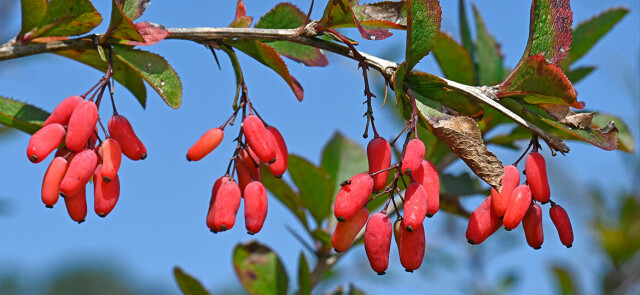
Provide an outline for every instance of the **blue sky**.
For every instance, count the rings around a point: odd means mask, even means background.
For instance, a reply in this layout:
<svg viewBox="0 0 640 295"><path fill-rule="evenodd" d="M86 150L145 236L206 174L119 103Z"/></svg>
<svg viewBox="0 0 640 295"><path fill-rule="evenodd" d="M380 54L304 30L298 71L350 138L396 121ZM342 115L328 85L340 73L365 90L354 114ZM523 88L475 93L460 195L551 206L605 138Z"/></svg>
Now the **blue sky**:
<svg viewBox="0 0 640 295"><path fill-rule="evenodd" d="M204 222L213 181L224 173L234 146L229 135L219 148L201 162L189 163L183 158L190 145L205 131L222 123L230 115L236 81L227 58L219 54L223 71L219 71L207 49L186 41L167 40L146 49L166 57L181 77L184 86L182 107L177 111L170 108L149 87L147 107L144 111L126 89L116 85L116 102L120 113L128 117L149 151L149 158L139 162L124 160L120 173L122 190L119 204L105 220L91 214L81 226L72 222L61 204L52 210L44 208L39 197L41 180L49 161L34 165L25 158L25 149L30 136L18 131L1 136L0 200L8 206L7 212L0 216L0 273L17 271L27 277L50 278L60 269L75 265L110 265L127 271L123 275L139 286L150 284L171 293L178 292L171 276L173 266L178 265L197 277L213 292L240 285L233 273L231 254L234 245L254 238L276 250L284 262L291 278L295 277L298 256L303 247L283 228L288 225L301 232L298 222L272 197L267 222L262 232L255 236L247 236L241 221L229 232L212 236ZM526 247L521 230L489 240L480 250L490 253L481 260L488 268L481 274L469 265L478 249L467 245L464 239L464 221L440 213L426 226L428 259L422 269L414 275L405 274L392 252L390 275L380 278L368 269L363 249L357 249L340 262L339 269L349 274L329 284L327 288L353 281L372 295L391 291L428 289L463 293L478 276L492 280L512 270L524 277L517 290L520 294L549 293L552 285L548 277L541 284L537 274L544 273L551 262L561 261L580 273L579 280L589 295L597 293L593 279L602 263L589 237L588 215L581 204L584 192L579 185L601 186L612 194L632 185L634 181L629 175L629 157L619 152L606 152L587 144L571 142L569 156L552 158L546 153L550 172L558 181L552 181L553 199L562 203L576 221L577 233L575 246L569 251L560 245L548 219L545 230L547 238L542 250L534 251ZM245 56L240 57L251 99L262 116L282 132L290 151L318 164L322 148L336 130L364 145L361 135L365 124L361 77L354 61L328 53L330 65L325 68L308 68L287 60L291 71L305 88L305 100L299 104L284 82L273 72ZM577 64L598 66L598 70L576 86L580 99L585 101L588 108L618 115L629 124L634 135L638 133L640 26L640 2L632 0L599 1L589 0L573 2L574 24L613 6L628 6L632 12L585 57ZM0 95L16 98L50 110L65 97L86 92L101 76L100 72L61 57L47 54L0 62ZM159 23L167 27L211 27L228 25L235 13L235 1L157 1L152 1L141 20ZM528 27L529 1L476 1L488 27L500 43L508 66L515 65L525 47ZM365 52L400 60L404 51L404 33L397 33L386 41L362 41L359 48ZM458 38L457 1L442 1L443 13L442 28ZM380 111L377 101L376 115L378 131L387 138L401 130L389 111ZM257 19L278 2L247 0L247 13ZM13 18L3 30L8 37L19 31L19 8L16 4ZM519 153L491 146L504 162L512 162ZM418 65L421 70L441 74L430 55ZM107 20L111 9L106 1L93 2ZM322 1L317 1L312 19L320 18ZM453 254L463 263L453 267L447 260ZM374 91L381 88L379 76L373 72ZM465 204L472 209L482 198L472 198ZM294 1L304 11L311 1ZM360 40L356 31L346 30L348 36ZM450 171L464 171L465 166L457 164ZM453 236L446 233L451 226L457 228ZM105 22L95 32L105 31Z"/></svg>

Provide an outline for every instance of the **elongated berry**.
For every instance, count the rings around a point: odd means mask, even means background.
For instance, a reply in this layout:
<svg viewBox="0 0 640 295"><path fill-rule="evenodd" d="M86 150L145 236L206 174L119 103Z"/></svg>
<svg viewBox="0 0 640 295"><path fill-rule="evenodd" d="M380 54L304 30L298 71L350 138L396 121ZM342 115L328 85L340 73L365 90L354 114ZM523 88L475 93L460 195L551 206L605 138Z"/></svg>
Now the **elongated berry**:
<svg viewBox="0 0 640 295"><path fill-rule="evenodd" d="M427 213L427 193L424 187L419 183L413 182L405 189L404 204L404 213L403 222L406 230L411 232L422 224Z"/></svg>
<svg viewBox="0 0 640 295"><path fill-rule="evenodd" d="M334 212L335 216L339 222L343 222L352 218L366 203L373 191L373 179L368 173L361 173L355 175L342 186L337 195L334 208Z"/></svg>
<svg viewBox="0 0 640 295"><path fill-rule="evenodd" d="M111 117L108 123L108 129L111 136L120 144L123 154L130 159L135 161L138 160L144 160L147 156L147 151L145 146L136 135L129 121L123 115L116 115Z"/></svg>
<svg viewBox="0 0 640 295"><path fill-rule="evenodd" d="M192 145L188 151L186 156L188 161L199 161L214 150L221 142L223 140L224 134L223 130L219 128L212 128L206 132L200 137L196 143Z"/></svg>
<svg viewBox="0 0 640 295"><path fill-rule="evenodd" d="M430 161L423 159L420 168L412 174L412 178L419 183L425 188L427 195L427 212L426 216L431 217L437 213L439 209L440 189L440 182L438 173L434 165Z"/></svg>
<svg viewBox="0 0 640 295"><path fill-rule="evenodd" d="M389 168L391 164L391 147L387 140L381 137L376 137L370 141L367 147L367 153L369 168L369 173L371 174L378 171ZM382 191L386 186L388 178L389 170L381 172L373 176L374 184L373 191Z"/></svg>
<svg viewBox="0 0 640 295"><path fill-rule="evenodd" d="M87 215L86 187L82 187L75 195L71 195L65 198L64 199L67 211L71 219L79 223L84 222Z"/></svg>
<svg viewBox="0 0 640 295"><path fill-rule="evenodd" d="M42 161L64 141L66 131L62 125L55 123L45 126L31 136L27 149L27 155L30 161L34 163L38 163Z"/></svg>
<svg viewBox="0 0 640 295"><path fill-rule="evenodd" d="M248 115L244 120L242 124L242 129L245 135L248 144L251 148L258 156L260 160L266 163L274 163L276 159L275 143L272 140L262 120L254 115Z"/></svg>
<svg viewBox="0 0 640 295"><path fill-rule="evenodd" d="M243 192L244 202L245 226L249 234L254 234L259 232L263 226L267 215L268 207L268 203L266 190L263 184L258 181L253 181L246 186Z"/></svg>
<svg viewBox="0 0 640 295"><path fill-rule="evenodd" d="M106 217L113 209L116 205L118 201L120 193L120 184L118 174L111 178L110 182L105 182L103 173L104 165L98 165L95 170L93 179L94 187L94 210L97 215L101 217Z"/></svg>
<svg viewBox="0 0 640 295"><path fill-rule="evenodd" d="M109 182L116 177L121 164L122 156L122 151L119 143L115 139L111 138L107 138L101 145L101 150L102 164L101 173L102 177L105 182Z"/></svg>
<svg viewBox="0 0 640 295"><path fill-rule="evenodd" d="M544 240L544 236L542 222L542 210L540 206L536 202L532 202L522 221L526 240L530 247L536 249L540 249L542 244Z"/></svg>
<svg viewBox="0 0 640 295"><path fill-rule="evenodd" d="M362 207L356 214L354 217L344 222L338 223L332 235L331 239L331 243L336 252L344 252L348 250L351 246L354 240L357 235L362 229L367 222L367 220L369 217L369 212L366 207Z"/></svg>
<svg viewBox="0 0 640 295"><path fill-rule="evenodd" d="M410 175L417 170L420 166L425 155L425 146L423 142L419 139L415 138L408 143L406 147L404 158L402 161L402 172L407 175Z"/></svg>
<svg viewBox="0 0 640 295"><path fill-rule="evenodd" d="M550 197L550 189L548 180L547 176L546 167L545 161L542 155L536 152L532 152L527 155L525 166L525 173L527 178L527 182L531 190L532 196L535 200L544 204L549 201Z"/></svg>
<svg viewBox="0 0 640 295"><path fill-rule="evenodd" d="M248 147L243 149L238 153L238 157L235 162L235 167L239 186L240 190L244 193L245 188L250 182L255 181L261 181L261 171L259 166L260 162L255 153Z"/></svg>
<svg viewBox="0 0 640 295"><path fill-rule="evenodd" d="M524 217L532 201L531 192L527 185L520 185L514 190L510 199L506 210L503 219L503 223L507 231L511 230L517 227L520 223Z"/></svg>
<svg viewBox="0 0 640 295"><path fill-rule="evenodd" d="M59 192L60 184L66 172L68 165L67 160L63 157L56 157L52 161L47 170L44 177L42 186L41 193L42 200L46 207L51 208L56 204L59 198Z"/></svg>
<svg viewBox="0 0 640 295"><path fill-rule="evenodd" d="M390 218L385 214L379 212L373 214L369 219L366 226L364 238L365 249L371 268L380 275L383 275L388 267L389 255L392 233L393 231Z"/></svg>
<svg viewBox="0 0 640 295"><path fill-rule="evenodd" d="M75 155L70 162L66 173L60 185L60 194L64 197L76 195L81 189L83 189L90 179L94 172L97 166L97 157L95 152L89 149L85 149Z"/></svg>
<svg viewBox="0 0 640 295"><path fill-rule="evenodd" d="M287 168L288 162L288 151L284 139L280 133L275 127L271 126L267 126L266 129L268 132L274 145L276 154L276 162L269 164L269 168L273 175L277 178L281 178L285 172Z"/></svg>
<svg viewBox="0 0 640 295"><path fill-rule="evenodd" d="M393 227L394 233L394 237L396 244L397 247L399 247L400 235L400 228L402 225L402 217L400 217L394 222Z"/></svg>
<svg viewBox="0 0 640 295"><path fill-rule="evenodd" d="M213 215L212 225L214 231L225 231L230 229L234 226L237 212L239 208L241 200L241 192L237 183L231 177L224 177L216 194L212 211Z"/></svg>
<svg viewBox="0 0 640 295"><path fill-rule="evenodd" d="M549 214L558 232L559 237L563 245L564 245L568 248L572 247L574 239L573 231L569 217L565 209L557 204L553 203L549 211Z"/></svg>
<svg viewBox="0 0 640 295"><path fill-rule="evenodd" d="M73 95L75 96L70 96L61 101L51 113L42 125L46 126L50 124L57 123L63 125L67 125L74 109L80 102L84 100L81 96Z"/></svg>
<svg viewBox="0 0 640 295"><path fill-rule="evenodd" d="M406 226L403 219L400 229L399 254L401 263L407 272L412 272L420 267L423 261L424 257L426 244L424 228L422 224L410 231L406 230Z"/></svg>
<svg viewBox="0 0 640 295"><path fill-rule="evenodd" d="M507 209L508 203L511 197L513 192L520 182L520 173L517 168L513 165L505 165L504 168L504 175L501 181L502 187L500 194L494 189L491 190L492 200L491 204L493 212L496 216L503 217Z"/></svg>
<svg viewBox="0 0 640 295"><path fill-rule="evenodd" d="M210 200L209 207L207 212L206 221L207 226L212 232L217 233L217 229L214 226L214 211L215 207L212 205L214 205L217 193L218 192L223 180L224 180L229 177L227 176L222 176L217 179L214 183Z"/></svg>
<svg viewBox="0 0 640 295"><path fill-rule="evenodd" d="M474 210L470 217L466 233L466 237L469 243L473 245L481 243L498 230L502 224L502 220L494 214L491 209L491 203L492 199L490 195Z"/></svg>
<svg viewBox="0 0 640 295"><path fill-rule="evenodd" d="M87 143L95 129L98 118L98 110L96 105L93 101L83 100L75 107L70 117L67 129L67 134L65 139L66 147L71 150L77 152L81 151Z"/></svg>

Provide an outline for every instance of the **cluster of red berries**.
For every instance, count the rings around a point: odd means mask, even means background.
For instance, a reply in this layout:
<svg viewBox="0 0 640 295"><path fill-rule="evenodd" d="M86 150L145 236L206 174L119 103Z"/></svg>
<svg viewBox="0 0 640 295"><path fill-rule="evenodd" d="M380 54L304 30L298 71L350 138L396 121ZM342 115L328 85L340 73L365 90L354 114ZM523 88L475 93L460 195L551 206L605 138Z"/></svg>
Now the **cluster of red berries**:
<svg viewBox="0 0 640 295"><path fill-rule="evenodd" d="M544 240L542 224L542 210L538 202L542 204L550 202L551 206L549 213L551 219L557 230L561 243L568 248L572 246L574 238L570 220L566 211L561 206L550 200L550 190L547 176L545 159L535 150L527 155L525 166L526 183L520 185L520 175L516 165L508 165L504 167L504 176L502 180L502 188L501 193L492 188L491 195L486 198L478 208L474 210L469 220L466 236L470 244L480 244L499 229L503 224L507 231L514 229L522 222L527 243L534 249L540 249Z"/></svg>
<svg viewBox="0 0 640 295"><path fill-rule="evenodd" d="M275 127L266 125L261 118L253 114L250 106L249 115L246 115L246 110L250 103L243 98L243 102L230 118L220 127L210 129L187 151L187 161L198 161L215 149L223 139L225 126L237 116L239 110L243 109L243 115L240 133L236 139L238 143L225 175L217 179L214 184L206 220L207 227L214 233L229 230L234 226L241 199L244 198L244 204L245 226L249 234L256 234L262 229L267 215L268 203L266 190L261 181L261 174L260 163L267 163L270 170L274 176L280 178L286 172L288 160L288 151L283 137ZM237 183L234 179L233 174L237 174Z"/></svg>
<svg viewBox="0 0 640 295"><path fill-rule="evenodd" d="M31 136L27 149L27 156L32 163L40 163L57 148L55 156L44 176L41 194L45 207L52 208L57 202L60 195L64 198L67 210L72 220L80 223L85 220L87 213L86 185L93 177L94 191L94 208L97 215L101 217L107 216L115 206L119 198L120 184L118 173L121 162L122 154L133 160L145 159L147 155L145 146L138 138L126 118L115 113L108 122L108 133L103 129L106 137L104 141L99 138L96 124L99 123L98 105L91 99L87 99L83 96L70 96L62 101L45 121L42 128Z"/></svg>

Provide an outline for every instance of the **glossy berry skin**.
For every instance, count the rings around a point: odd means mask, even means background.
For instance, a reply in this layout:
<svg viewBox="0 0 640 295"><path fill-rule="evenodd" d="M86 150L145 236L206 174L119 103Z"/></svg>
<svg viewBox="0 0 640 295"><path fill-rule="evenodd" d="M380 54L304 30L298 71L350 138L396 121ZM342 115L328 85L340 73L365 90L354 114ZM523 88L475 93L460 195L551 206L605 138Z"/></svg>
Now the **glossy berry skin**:
<svg viewBox="0 0 640 295"><path fill-rule="evenodd" d="M335 216L339 222L343 222L352 218L366 203L373 191L373 179L368 173L361 173L354 176L342 186L337 195L334 208L334 212Z"/></svg>
<svg viewBox="0 0 640 295"><path fill-rule="evenodd" d="M101 174L103 181L108 182L117 177L117 174L121 164L122 156L122 152L121 148L119 144L114 138L108 138L102 142L100 154L102 158L102 163Z"/></svg>
<svg viewBox="0 0 640 295"><path fill-rule="evenodd" d="M367 155L369 167L369 173L371 174L378 171L389 168L391 164L391 148L387 140L381 137L375 137L367 144ZM373 191L382 191L385 187L388 180L389 170L381 172L373 176L374 184Z"/></svg>
<svg viewBox="0 0 640 295"><path fill-rule="evenodd" d="M525 173L527 178L527 182L531 190L532 196L535 200L544 204L549 201L550 197L550 189L548 180L547 176L546 167L545 161L542 155L536 152L532 152L527 155L525 166Z"/></svg>
<svg viewBox="0 0 640 295"><path fill-rule="evenodd" d="M275 146L276 158L276 162L269 164L269 168L273 175L277 178L281 178L285 172L287 168L288 162L288 150L284 139L280 133L275 127L271 126L267 126L266 129L271 139Z"/></svg>
<svg viewBox="0 0 640 295"><path fill-rule="evenodd" d="M42 200L46 207L51 208L56 204L59 198L59 192L60 184L65 174L68 167L68 161L63 157L56 157L52 161L47 170L44 177L42 186L41 193Z"/></svg>
<svg viewBox="0 0 640 295"><path fill-rule="evenodd" d="M514 190L510 199L502 221L504 225L506 230L511 230L517 227L520 223L524 217L530 206L532 200L530 188L526 185L520 185Z"/></svg>
<svg viewBox="0 0 640 295"><path fill-rule="evenodd" d="M425 145L421 140L416 138L410 141L407 145L405 152L404 158L402 162L402 172L406 175L410 175L419 168L425 155Z"/></svg>
<svg viewBox="0 0 640 295"><path fill-rule="evenodd" d="M411 232L422 225L427 212L427 193L424 187L419 183L413 182L405 189L404 201L404 210L403 223L407 231Z"/></svg>
<svg viewBox="0 0 640 295"><path fill-rule="evenodd" d="M429 160L423 159L420 168L412 174L412 178L419 183L425 188L427 195L427 212L426 216L431 217L437 213L439 209L440 189L440 185L439 176L437 171L435 167Z"/></svg>
<svg viewBox="0 0 640 295"><path fill-rule="evenodd" d="M481 243L498 230L502 224L502 220L494 214L491 209L491 203L492 199L490 195L474 210L470 217L466 233L466 237L469 243L473 245Z"/></svg>
<svg viewBox="0 0 640 295"><path fill-rule="evenodd" d="M93 101L83 100L75 107L70 117L67 129L67 134L65 140L66 147L70 150L77 152L81 151L85 146L94 132L98 118L98 110L96 105Z"/></svg>
<svg viewBox="0 0 640 295"><path fill-rule="evenodd" d="M41 162L59 146L64 140L66 131L62 125L56 123L45 126L31 136L27 149L27 156L30 161L34 163L38 163Z"/></svg>
<svg viewBox="0 0 640 295"><path fill-rule="evenodd" d="M331 243L336 252L344 252L348 250L351 246L354 240L357 235L362 229L367 222L369 216L369 212L366 207L362 207L356 214L354 217L344 222L339 222L336 226L331 238Z"/></svg>
<svg viewBox="0 0 640 295"><path fill-rule="evenodd" d="M200 137L196 143L191 146L187 153L186 157L188 161L199 161L214 150L221 142L223 140L224 134L223 130L219 128L212 128L206 132Z"/></svg>
<svg viewBox="0 0 640 295"><path fill-rule="evenodd" d="M392 233L393 231L390 218L385 214L379 212L373 214L369 219L366 226L364 237L365 250L367 255L368 260L372 269L380 275L384 274L388 267L389 255Z"/></svg>
<svg viewBox="0 0 640 295"><path fill-rule="evenodd" d="M60 185L60 194L64 197L76 195L79 191L83 189L88 182L95 171L98 163L97 155L93 150L85 149L75 155L70 162L66 173Z"/></svg>
<svg viewBox="0 0 640 295"><path fill-rule="evenodd" d="M275 143L272 140L264 124L261 119L254 115L248 115L244 120L242 124L242 128L248 144L251 148L258 156L260 160L266 163L274 163L276 159Z"/></svg>
<svg viewBox="0 0 640 295"><path fill-rule="evenodd" d="M130 159L136 161L145 159L147 156L147 149L137 136L128 120L123 115L116 115L111 117L108 123L108 129L111 136L120 144L123 154Z"/></svg>
<svg viewBox="0 0 640 295"><path fill-rule="evenodd" d="M249 234L254 234L259 232L263 226L267 215L268 207L268 203L266 190L263 184L258 181L253 181L246 186L243 192L244 200L245 226Z"/></svg>
<svg viewBox="0 0 640 295"><path fill-rule="evenodd" d="M261 181L261 171L259 166L260 162L255 153L249 148L241 149L238 154L238 158L235 162L235 167L239 186L240 190L244 193L245 187L253 181Z"/></svg>
<svg viewBox="0 0 640 295"><path fill-rule="evenodd" d="M72 113L75 108L80 102L84 100L81 96L74 95L66 98L54 109L42 125L46 126L55 123L63 125L68 125L70 117L71 117Z"/></svg>
<svg viewBox="0 0 640 295"><path fill-rule="evenodd" d="M501 181L502 187L500 194L499 192L492 188L491 190L492 202L491 201L492 206L491 208L493 212L496 216L503 217L507 209L508 203L514 190L519 185L520 181L520 173L518 169L513 165L505 165L504 168L504 175Z"/></svg>
<svg viewBox="0 0 640 295"><path fill-rule="evenodd" d="M423 261L424 257L426 244L424 228L422 224L415 228L411 232L407 230L403 219L400 229L399 254L401 263L407 272L412 272L420 267Z"/></svg>
<svg viewBox="0 0 640 295"><path fill-rule="evenodd" d="M217 179L214 183L210 200L208 211L207 210L206 223L207 227L213 232L216 233L218 232L214 225L213 221L214 221L214 205L217 193L218 192L223 180L224 180L229 177L227 176L222 176Z"/></svg>
<svg viewBox="0 0 640 295"><path fill-rule="evenodd" d="M76 194L65 198L64 199L67 211L71 219L79 223L84 222L87 215L86 187L82 187Z"/></svg>
<svg viewBox="0 0 640 295"><path fill-rule="evenodd" d="M103 179L103 165L98 165L95 171L93 180L94 186L94 210L97 215L101 217L106 217L113 209L116 205L118 201L120 193L120 184L118 175L112 178L110 182L105 182Z"/></svg>
<svg viewBox="0 0 640 295"><path fill-rule="evenodd" d="M538 203L532 202L522 221L526 240L530 247L536 249L540 249L542 245L544 240L544 236L542 222L542 209Z"/></svg>
<svg viewBox="0 0 640 295"><path fill-rule="evenodd" d="M210 213L214 213L208 217L207 223L210 223L209 218L212 218L211 223L213 231L217 232L229 230L234 226L237 212L239 208L241 200L241 192L237 183L231 177L224 177L216 194Z"/></svg>
<svg viewBox="0 0 640 295"><path fill-rule="evenodd" d="M564 245L568 248L572 247L574 239L573 231L569 217L565 209L559 205L553 203L549 211L549 214L558 232L559 237L563 245Z"/></svg>

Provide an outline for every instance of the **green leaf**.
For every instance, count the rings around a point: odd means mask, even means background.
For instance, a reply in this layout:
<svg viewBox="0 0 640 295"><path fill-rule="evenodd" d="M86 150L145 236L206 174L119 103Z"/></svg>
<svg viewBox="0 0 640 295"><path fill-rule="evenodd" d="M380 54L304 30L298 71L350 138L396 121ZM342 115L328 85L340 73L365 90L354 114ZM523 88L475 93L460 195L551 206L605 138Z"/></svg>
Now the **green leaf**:
<svg viewBox="0 0 640 295"><path fill-rule="evenodd" d="M37 107L12 99L0 96L0 123L10 127L18 129L27 133L32 134L39 130L49 115L49 113Z"/></svg>
<svg viewBox="0 0 640 295"><path fill-rule="evenodd" d="M406 55L406 60L407 64L406 69L407 72L411 71L420 60L430 52L432 48L436 43L440 31L441 19L441 8L438 0L408 0L407 5L408 9L407 28Z"/></svg>
<svg viewBox="0 0 640 295"><path fill-rule="evenodd" d="M405 101L406 94L404 88L405 76L407 72L406 69L406 62L402 62L398 67L395 72L392 80L394 84L393 86L396 99L396 107L401 102Z"/></svg>
<svg viewBox="0 0 640 295"><path fill-rule="evenodd" d="M432 50L437 62L446 78L457 82L469 85L475 85L474 65L470 55L466 49L455 41L451 36L443 32L441 32L435 45Z"/></svg>
<svg viewBox="0 0 640 295"><path fill-rule="evenodd" d="M174 276L177 283L180 289L184 295L206 295L210 294L201 284L200 282L188 274L184 272L181 268L176 266L174 269Z"/></svg>
<svg viewBox="0 0 640 295"><path fill-rule="evenodd" d="M552 268L556 281L558 285L557 294L567 295L582 294L577 289L570 274L565 268L555 264Z"/></svg>
<svg viewBox="0 0 640 295"><path fill-rule="evenodd" d="M146 89L140 74L118 59L113 59L114 76L115 80L129 90L139 102L144 109L146 106ZM102 60L97 50L90 49L86 49L84 50L71 50L54 52L55 54L69 58L92 67L105 73L109 65Z"/></svg>
<svg viewBox="0 0 640 295"><path fill-rule="evenodd" d="M366 154L364 150L360 145L338 132L336 132L323 150L322 156L321 165L328 174L333 188L338 189L343 181L348 179L358 173L368 171L368 162Z"/></svg>
<svg viewBox="0 0 640 295"><path fill-rule="evenodd" d="M288 283L287 275L284 266L276 254L269 248L254 241L243 245L237 245L234 251L233 258L234 267L236 274L246 291L252 295L278 295L287 293Z"/></svg>
<svg viewBox="0 0 640 295"><path fill-rule="evenodd" d="M471 174L465 172L458 175L446 174L440 174L441 188L441 193L444 193L452 195L464 196L477 194L482 193L489 193L489 190L483 188L481 184L476 177L471 176Z"/></svg>
<svg viewBox="0 0 640 295"><path fill-rule="evenodd" d="M151 0L122 0L120 1L124 1L124 7L123 5L122 10L127 18L133 21L134 20L140 17L144 12L150 1Z"/></svg>
<svg viewBox="0 0 640 295"><path fill-rule="evenodd" d="M585 66L581 67L578 67L564 72L569 80L570 81L574 84L578 82L590 74L595 70L595 66Z"/></svg>
<svg viewBox="0 0 640 295"><path fill-rule="evenodd" d="M427 73L414 71L405 77L405 81L409 88L421 96L415 98L422 100L421 101L426 104L431 104L428 102L423 100L422 98L427 98L440 103L457 111L461 114L472 117L480 117L484 112L482 105L470 98L464 95L442 87L447 84L439 77Z"/></svg>
<svg viewBox="0 0 640 295"><path fill-rule="evenodd" d="M494 85L500 82L504 79L503 63L499 45L494 38L488 31L481 15L477 7L474 4L473 9L476 23L477 37L476 49L478 68L478 83L481 85Z"/></svg>
<svg viewBox="0 0 640 295"><path fill-rule="evenodd" d="M22 36L40 24L46 13L48 5L47 0L21 0L22 21L21 34Z"/></svg>
<svg viewBox="0 0 640 295"><path fill-rule="evenodd" d="M107 35L103 37L103 40L109 37L116 39L120 39L141 42L145 41L138 31L132 21L126 17L119 4L119 0L112 0L112 10L110 23L107 31Z"/></svg>
<svg viewBox="0 0 640 295"><path fill-rule="evenodd" d="M622 7L610 9L586 21L579 24L573 31L570 49L566 59L561 63L565 66L564 69L579 59L585 54L605 35L629 12L629 9Z"/></svg>
<svg viewBox="0 0 640 295"><path fill-rule="evenodd" d="M165 39L169 34L169 33L164 27L160 25L147 22L140 22L135 24L134 23L135 28L144 40L144 42L130 41L120 41L121 45L122 44L133 46L147 46L155 44Z"/></svg>
<svg viewBox="0 0 640 295"><path fill-rule="evenodd" d="M312 290L311 283L311 276L308 264L303 252L301 252L299 257L298 278L298 283L301 295L310 295Z"/></svg>
<svg viewBox="0 0 640 295"><path fill-rule="evenodd" d="M459 0L459 21L460 33L463 46L473 61L475 54L475 46L471 36L471 32L467 16L466 9L465 0ZM468 84L473 86L475 84ZM476 72L474 68L474 74Z"/></svg>
<svg viewBox="0 0 640 295"><path fill-rule="evenodd" d="M327 173L321 167L317 167L308 161L296 155L289 155L288 160L288 169L293 182L298 187L303 204L309 211L319 226L325 217L329 216L331 212L331 203L334 190Z"/></svg>
<svg viewBox="0 0 640 295"><path fill-rule="evenodd" d="M113 48L115 57L125 63L139 74L162 98L170 107L177 109L181 105L182 99L182 85L179 76L163 57L149 52L134 49L124 46L114 46Z"/></svg>
<svg viewBox="0 0 640 295"><path fill-rule="evenodd" d="M619 118L615 116L608 114L600 113L596 113L593 118L592 121L594 128L603 128L609 124L609 122L614 121L616 126L618 130L618 149L623 151L632 153L635 152L635 148L636 146L635 141L630 131L625 123Z"/></svg>
<svg viewBox="0 0 640 295"><path fill-rule="evenodd" d="M323 248L327 249L331 249L332 248L331 243L331 235L325 230L321 228L316 228L318 229L314 230L311 234L314 239L321 242L323 246Z"/></svg>
<svg viewBox="0 0 640 295"><path fill-rule="evenodd" d="M263 164L261 173L262 177L262 182L266 189L288 208L300 221L307 228L307 220L306 215L303 209L301 197L293 191L293 189L285 182L279 178L275 178L270 171L269 168L264 165Z"/></svg>
<svg viewBox="0 0 640 295"><path fill-rule="evenodd" d="M371 40L381 40L391 36L393 34L387 29L380 26L369 26L361 25L355 16L351 4L349 0L329 0L323 14L323 17L317 22L321 27L326 28L357 27L363 38Z"/></svg>
<svg viewBox="0 0 640 295"><path fill-rule="evenodd" d="M224 42L233 47L234 47L255 59L266 66L272 69L284 79L286 83L290 86L298 100L302 101L304 94L302 87L296 79L291 76L286 65L278 53L272 48L261 42L253 40L234 40Z"/></svg>
<svg viewBox="0 0 640 295"><path fill-rule="evenodd" d="M89 0L50 0L47 10L36 32L32 34L33 38L48 36L72 36L87 33L100 24L102 20L101 16L95 9Z"/></svg>
<svg viewBox="0 0 640 295"><path fill-rule="evenodd" d="M349 290L348 295L366 295L366 293L360 289L356 288L353 284L350 284L350 286Z"/></svg>
<svg viewBox="0 0 640 295"><path fill-rule="evenodd" d="M551 64L558 64L568 53L572 40L572 13L570 5L570 0L534 0L531 7L531 14L529 32L529 37L525 51L517 67L529 57L541 55Z"/></svg>

